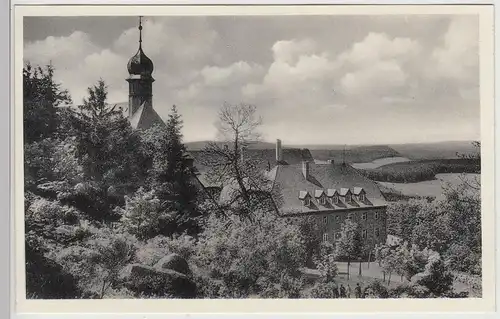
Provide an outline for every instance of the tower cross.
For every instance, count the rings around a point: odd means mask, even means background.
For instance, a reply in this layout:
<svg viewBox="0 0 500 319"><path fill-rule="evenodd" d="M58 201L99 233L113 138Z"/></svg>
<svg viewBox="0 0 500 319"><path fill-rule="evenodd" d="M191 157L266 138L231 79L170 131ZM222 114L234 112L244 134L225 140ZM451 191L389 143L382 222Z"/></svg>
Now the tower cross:
<svg viewBox="0 0 500 319"><path fill-rule="evenodd" d="M139 44L141 47L142 43L142 18L144 17L140 16L139 17Z"/></svg>

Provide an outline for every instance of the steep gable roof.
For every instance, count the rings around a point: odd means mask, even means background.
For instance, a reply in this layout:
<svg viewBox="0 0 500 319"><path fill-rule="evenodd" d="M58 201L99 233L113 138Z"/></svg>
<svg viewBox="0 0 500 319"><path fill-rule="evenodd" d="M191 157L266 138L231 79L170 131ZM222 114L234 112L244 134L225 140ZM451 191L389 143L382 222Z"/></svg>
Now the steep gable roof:
<svg viewBox="0 0 500 319"><path fill-rule="evenodd" d="M364 189L361 187L354 187L353 190L353 194L355 195L359 195L364 192Z"/></svg>
<svg viewBox="0 0 500 319"><path fill-rule="evenodd" d="M340 189L340 196L346 196L351 193L351 192L349 188L344 188L344 187Z"/></svg>
<svg viewBox="0 0 500 319"><path fill-rule="evenodd" d="M317 164L309 163L309 179L305 179L303 174L301 165L278 165L275 177L273 190L279 192L281 197L281 204L280 211L285 214L300 213L311 213L321 211L346 210L367 207L385 207L386 203L384 198L376 183L363 176L350 166L341 164ZM344 188L346 193L355 187L362 187L366 193L366 201L353 200L347 204L344 200L334 204L320 205L318 201L313 198L310 206L305 207L297 195L299 192L304 191L313 194L319 189L325 190L331 195L335 194L335 190Z"/></svg>
<svg viewBox="0 0 500 319"><path fill-rule="evenodd" d="M156 112L150 104L145 101L138 109L129 119L131 126L135 129L146 129L150 128L155 125L165 126L165 124L161 118Z"/></svg>

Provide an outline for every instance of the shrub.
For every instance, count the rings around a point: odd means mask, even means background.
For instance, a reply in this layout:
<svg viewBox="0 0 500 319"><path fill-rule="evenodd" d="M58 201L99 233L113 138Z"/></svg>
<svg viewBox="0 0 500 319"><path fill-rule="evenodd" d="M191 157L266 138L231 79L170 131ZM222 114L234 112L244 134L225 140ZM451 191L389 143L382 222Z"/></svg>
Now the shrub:
<svg viewBox="0 0 500 319"><path fill-rule="evenodd" d="M337 284L333 282L330 282L326 283L318 283L313 286L310 292L310 297L313 298L318 298L327 299L338 298L338 293L337 295L338 288Z"/></svg>

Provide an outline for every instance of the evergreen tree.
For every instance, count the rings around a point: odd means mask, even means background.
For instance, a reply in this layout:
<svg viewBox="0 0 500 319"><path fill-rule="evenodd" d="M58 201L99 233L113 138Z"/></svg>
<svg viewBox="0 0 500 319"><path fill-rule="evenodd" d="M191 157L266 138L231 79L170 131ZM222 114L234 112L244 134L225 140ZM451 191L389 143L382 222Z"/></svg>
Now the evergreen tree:
<svg viewBox="0 0 500 319"><path fill-rule="evenodd" d="M60 123L60 119L58 115L58 107L62 105L71 103L71 99L68 91L63 89L54 81L54 70L53 66L49 64L43 68L39 66L34 67L29 62L23 69L23 98L24 116L23 120L24 128L24 143L26 144L46 138L51 137L55 134Z"/></svg>
<svg viewBox="0 0 500 319"><path fill-rule="evenodd" d="M176 212L175 225L165 225L164 234L168 235L173 232L178 233L186 231L190 234L195 234L199 232L197 218L201 214L197 208L198 190L193 182L193 174L191 164L182 141L182 119L174 104L170 114L161 138L160 148L157 153L154 160L153 179L153 187L157 191L157 195L161 202L160 209L164 211Z"/></svg>

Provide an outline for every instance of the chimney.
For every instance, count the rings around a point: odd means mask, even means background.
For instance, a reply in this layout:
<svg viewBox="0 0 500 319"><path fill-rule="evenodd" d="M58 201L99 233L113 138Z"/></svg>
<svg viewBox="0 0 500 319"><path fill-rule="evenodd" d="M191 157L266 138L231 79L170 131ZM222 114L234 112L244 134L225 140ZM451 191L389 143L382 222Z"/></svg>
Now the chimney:
<svg viewBox="0 0 500 319"><path fill-rule="evenodd" d="M303 161L302 164L302 171L303 175L306 180L309 178L309 162L305 161Z"/></svg>
<svg viewBox="0 0 500 319"><path fill-rule="evenodd" d="M282 144L280 139L277 139L276 142L276 162L280 163L281 162L283 161L282 154Z"/></svg>

